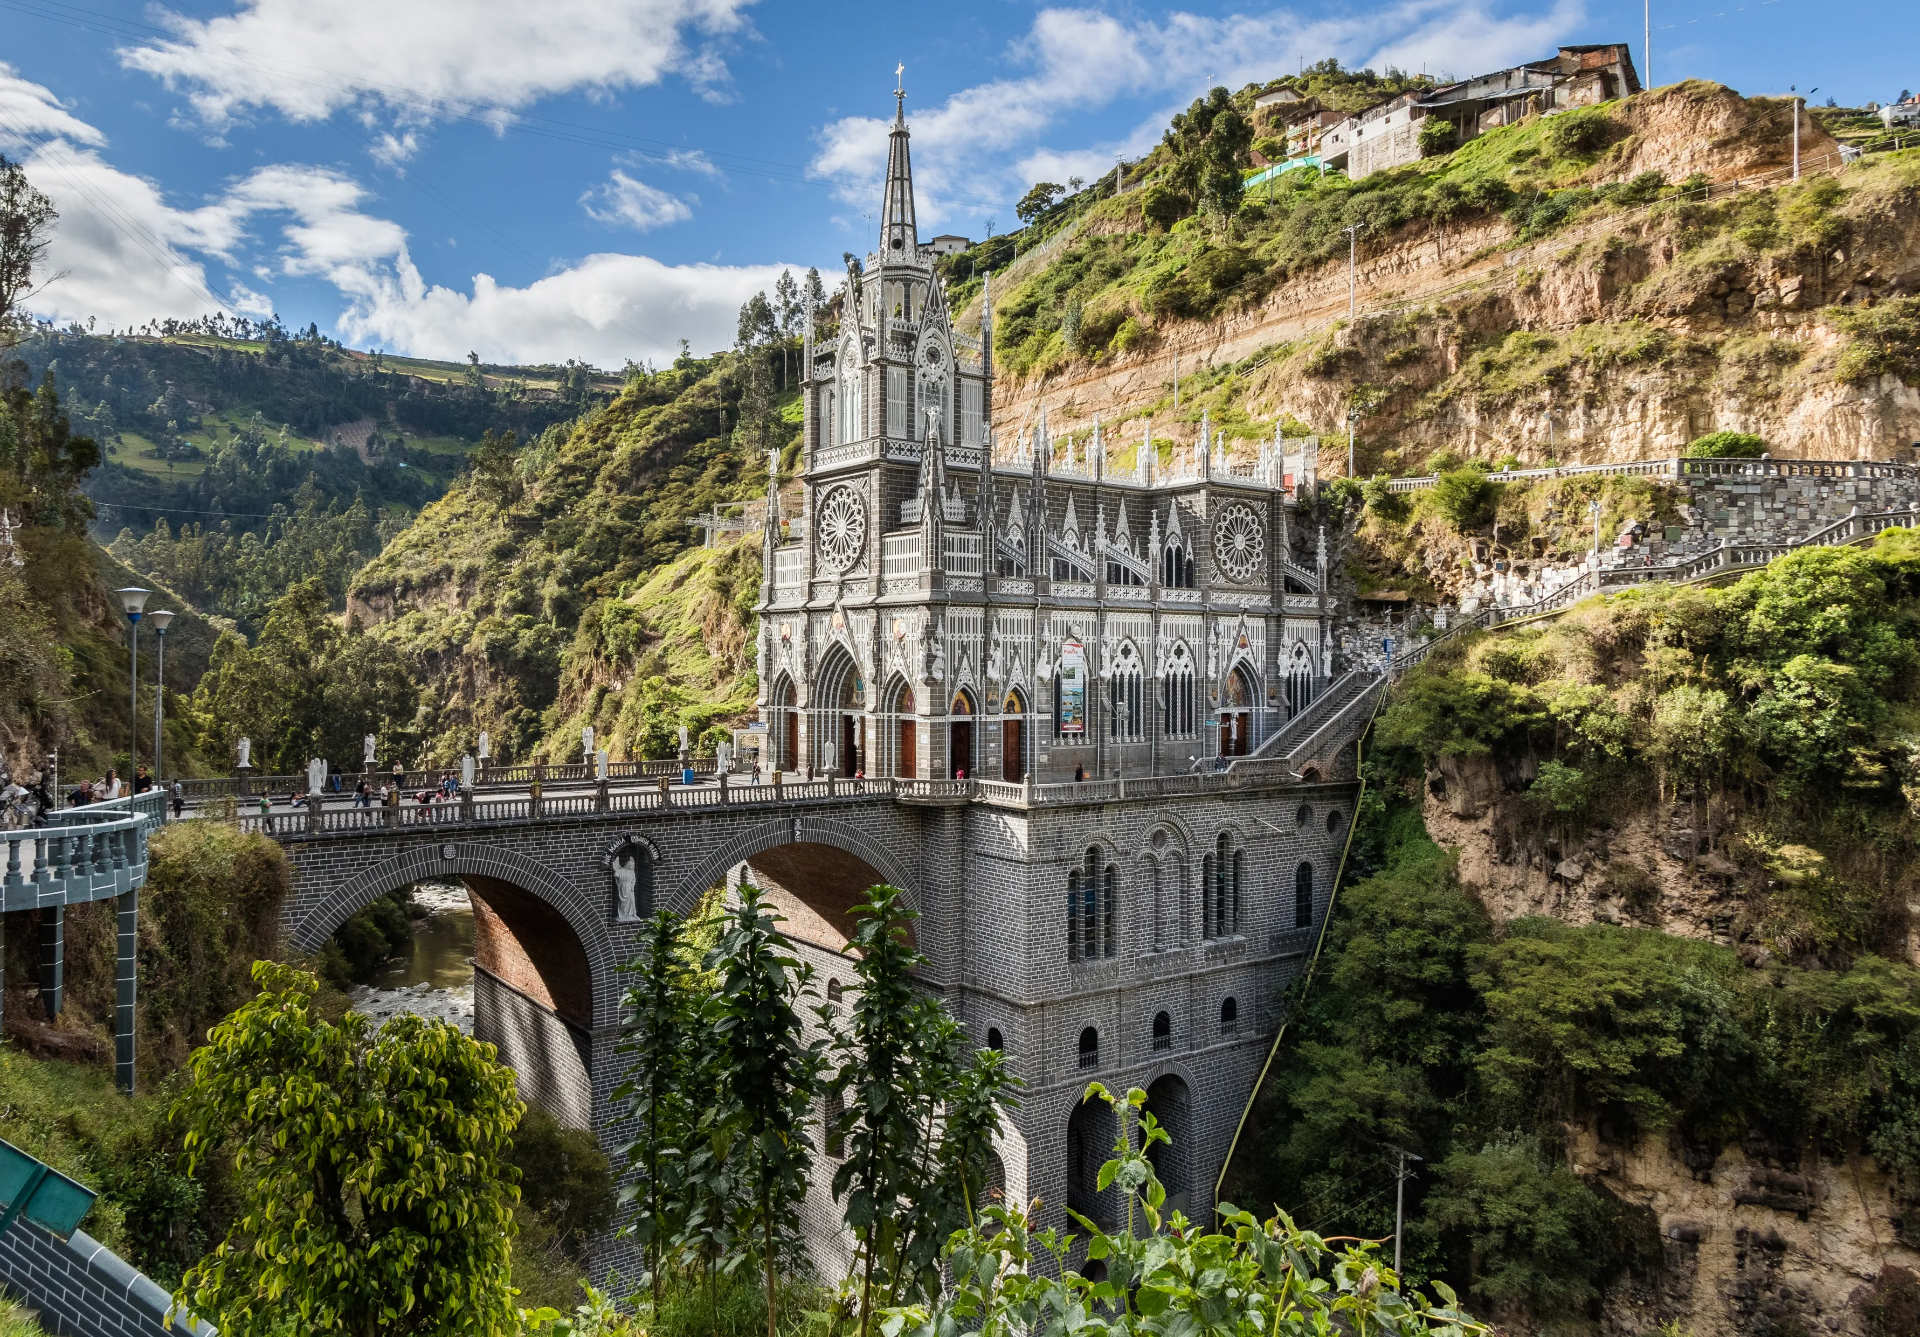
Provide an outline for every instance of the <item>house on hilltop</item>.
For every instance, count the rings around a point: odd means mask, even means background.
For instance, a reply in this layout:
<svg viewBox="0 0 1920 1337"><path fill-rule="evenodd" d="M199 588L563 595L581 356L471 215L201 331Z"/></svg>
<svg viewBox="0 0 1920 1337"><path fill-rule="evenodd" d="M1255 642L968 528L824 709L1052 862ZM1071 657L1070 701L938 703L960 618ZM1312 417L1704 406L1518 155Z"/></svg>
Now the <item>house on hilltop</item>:
<svg viewBox="0 0 1920 1337"><path fill-rule="evenodd" d="M1892 129L1896 127L1920 126L1920 96L1914 96L1903 90L1900 101L1878 108L1878 115L1887 129Z"/></svg>
<svg viewBox="0 0 1920 1337"><path fill-rule="evenodd" d="M1531 115L1591 105L1640 91L1641 86L1626 43L1560 47L1557 56L1424 91L1410 91L1322 131L1318 154L1324 167L1344 167L1351 180L1413 162L1422 157L1421 134L1429 118L1439 117L1452 125L1456 145Z"/></svg>

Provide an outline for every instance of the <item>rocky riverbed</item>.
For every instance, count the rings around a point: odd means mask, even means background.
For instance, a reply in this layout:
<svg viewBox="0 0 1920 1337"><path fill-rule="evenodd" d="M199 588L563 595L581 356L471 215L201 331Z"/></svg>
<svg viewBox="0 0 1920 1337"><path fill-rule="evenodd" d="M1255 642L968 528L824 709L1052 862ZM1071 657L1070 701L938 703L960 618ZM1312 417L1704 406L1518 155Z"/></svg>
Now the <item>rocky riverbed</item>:
<svg viewBox="0 0 1920 1337"><path fill-rule="evenodd" d="M352 1008L382 1024L403 1013L451 1022L464 1033L472 1034L474 1001L473 982L473 916L468 894L460 884L425 883L416 887L414 900L429 911L427 917L415 921L409 949L371 983L354 987L349 994Z"/></svg>

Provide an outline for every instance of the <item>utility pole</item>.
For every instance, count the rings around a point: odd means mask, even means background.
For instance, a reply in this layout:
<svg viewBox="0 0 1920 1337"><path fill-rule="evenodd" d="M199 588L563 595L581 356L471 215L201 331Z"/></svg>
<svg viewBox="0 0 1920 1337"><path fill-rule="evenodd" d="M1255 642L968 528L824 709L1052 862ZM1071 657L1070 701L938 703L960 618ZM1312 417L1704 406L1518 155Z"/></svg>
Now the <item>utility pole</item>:
<svg viewBox="0 0 1920 1337"><path fill-rule="evenodd" d="M1402 1262L1402 1244L1404 1209L1404 1183L1413 1173L1408 1166L1409 1161L1423 1161L1421 1157L1389 1143L1389 1149L1395 1152L1398 1159L1396 1171L1396 1221L1394 1235L1394 1272L1397 1280L1401 1272Z"/></svg>
<svg viewBox="0 0 1920 1337"><path fill-rule="evenodd" d="M1654 85L1652 71L1650 35L1650 0L1643 0L1643 48L1645 72L1645 88L1650 91Z"/></svg>
<svg viewBox="0 0 1920 1337"><path fill-rule="evenodd" d="M1800 115L1799 111L1800 101L1794 85L1789 88L1795 94L1792 98L1792 179L1796 181L1800 179Z"/></svg>
<svg viewBox="0 0 1920 1337"><path fill-rule="evenodd" d="M1342 229L1349 235L1350 243L1349 288L1349 321L1355 318L1356 302L1357 235L1359 224Z"/></svg>

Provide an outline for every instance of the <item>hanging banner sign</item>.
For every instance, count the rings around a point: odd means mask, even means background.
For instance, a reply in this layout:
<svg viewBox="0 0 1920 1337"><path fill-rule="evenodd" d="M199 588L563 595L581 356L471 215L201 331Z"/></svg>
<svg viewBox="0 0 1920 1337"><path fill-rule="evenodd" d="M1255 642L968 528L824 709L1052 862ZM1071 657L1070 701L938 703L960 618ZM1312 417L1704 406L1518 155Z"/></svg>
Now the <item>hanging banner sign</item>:
<svg viewBox="0 0 1920 1337"><path fill-rule="evenodd" d="M1086 731L1086 700L1088 676L1088 663L1084 645L1077 639L1069 637L1063 644L1058 664L1059 700L1057 704L1059 731L1062 735L1084 735Z"/></svg>

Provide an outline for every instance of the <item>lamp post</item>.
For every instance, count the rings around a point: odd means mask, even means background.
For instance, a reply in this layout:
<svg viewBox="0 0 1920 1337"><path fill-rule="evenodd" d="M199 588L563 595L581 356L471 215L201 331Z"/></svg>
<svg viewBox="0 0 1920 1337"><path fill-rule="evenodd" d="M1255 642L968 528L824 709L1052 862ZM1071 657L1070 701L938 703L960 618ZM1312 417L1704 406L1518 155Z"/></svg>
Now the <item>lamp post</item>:
<svg viewBox="0 0 1920 1337"><path fill-rule="evenodd" d="M139 587L125 587L115 591L130 625L130 693L132 730L130 736L130 748L128 783L130 789L132 774L137 765L137 748L139 732L137 701L137 632L144 605L152 591Z"/></svg>
<svg viewBox="0 0 1920 1337"><path fill-rule="evenodd" d="M156 693L154 715L153 782L156 788L161 786L163 705L164 685L164 648L166 632L175 615L171 610L157 610L147 616L154 626L158 640L156 676Z"/></svg>

